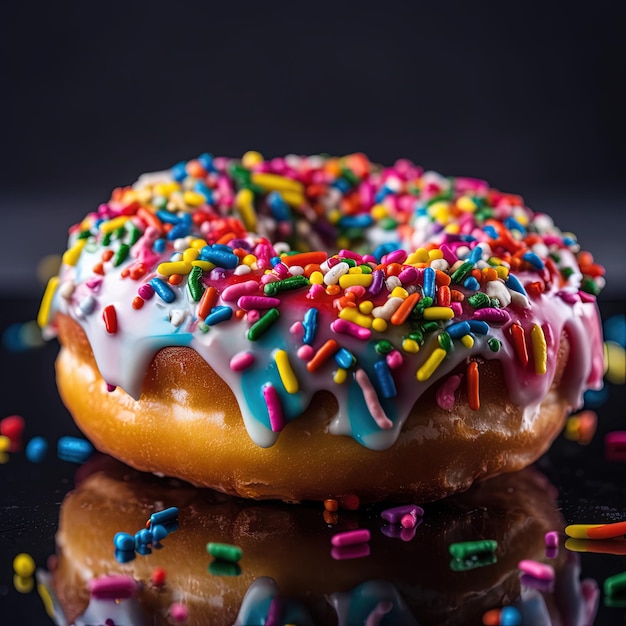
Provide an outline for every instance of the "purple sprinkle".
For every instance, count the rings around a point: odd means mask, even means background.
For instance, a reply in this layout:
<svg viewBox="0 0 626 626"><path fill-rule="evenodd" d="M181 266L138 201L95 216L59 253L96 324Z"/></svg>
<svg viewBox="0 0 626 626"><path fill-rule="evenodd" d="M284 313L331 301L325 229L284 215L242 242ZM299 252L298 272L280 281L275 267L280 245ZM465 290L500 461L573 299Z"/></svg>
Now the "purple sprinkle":
<svg viewBox="0 0 626 626"><path fill-rule="evenodd" d="M386 521L393 524L399 524L405 515L414 515L421 518L424 514L424 510L420 507L411 503L410 505L404 505L384 510L381 514L381 517Z"/></svg>
<svg viewBox="0 0 626 626"><path fill-rule="evenodd" d="M416 268L412 267L413 266L408 266L399 273L398 277L404 286L405 285L411 284L416 282L418 276Z"/></svg>
<svg viewBox="0 0 626 626"><path fill-rule="evenodd" d="M558 546L559 536L557 531L550 531L545 534L545 543L547 547L553 548Z"/></svg>
<svg viewBox="0 0 626 626"><path fill-rule="evenodd" d="M366 292L371 296L375 296L379 294L382 288L384 281L384 274L383 270L374 270L372 273L372 282Z"/></svg>
<svg viewBox="0 0 626 626"><path fill-rule="evenodd" d="M486 308L480 309L474 312L473 319L496 324L503 324L510 321L510 316L507 310L488 307Z"/></svg>

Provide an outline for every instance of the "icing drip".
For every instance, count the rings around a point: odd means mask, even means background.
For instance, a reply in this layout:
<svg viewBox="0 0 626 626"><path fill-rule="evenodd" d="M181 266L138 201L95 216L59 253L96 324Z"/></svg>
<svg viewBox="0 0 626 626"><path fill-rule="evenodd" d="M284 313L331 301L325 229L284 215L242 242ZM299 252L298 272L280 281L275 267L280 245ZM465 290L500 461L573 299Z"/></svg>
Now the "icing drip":
<svg viewBox="0 0 626 626"><path fill-rule="evenodd" d="M572 408L581 405L584 389L600 387L603 369L601 333L594 295L602 285L602 270L587 253L580 253L574 237L560 232L545 215L533 214L517 196L502 194L473 179L447 179L407 163L384 170L357 154L341 158L293 157L266 162L249 152L241 162L204 155L169 171L142 176L132 189L116 189L110 201L72 228L59 279L51 282L38 319L45 325L56 310L77 320L89 339L100 372L110 389L118 387L138 400L148 366L158 350L172 345L193 348L233 390L250 437L261 447L274 445L283 427L303 412L317 391L329 391L337 397L338 410L328 429L334 435L349 435L367 447L381 451L394 444L413 405L434 383L440 407L453 411L454 392L470 360L500 359L510 398L529 414L535 411L553 383L561 334L568 335L570 354L564 378L564 392ZM331 238L337 253L315 250L314 246ZM269 238L287 237L288 242L271 243Z"/></svg>

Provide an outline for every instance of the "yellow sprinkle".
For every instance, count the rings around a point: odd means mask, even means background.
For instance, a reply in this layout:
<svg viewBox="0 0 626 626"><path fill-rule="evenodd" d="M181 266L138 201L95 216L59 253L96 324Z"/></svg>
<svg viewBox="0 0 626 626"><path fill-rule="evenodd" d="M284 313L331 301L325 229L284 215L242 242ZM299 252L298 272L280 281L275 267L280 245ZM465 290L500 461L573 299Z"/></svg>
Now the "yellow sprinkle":
<svg viewBox="0 0 626 626"><path fill-rule="evenodd" d="M360 312L366 315L369 315L372 311L374 307L374 305L372 301L366 300L359 303L359 307L358 307Z"/></svg>
<svg viewBox="0 0 626 626"><path fill-rule="evenodd" d="M11 445L11 440L8 436L0 435L0 453L4 453L4 452L8 451Z"/></svg>
<svg viewBox="0 0 626 626"><path fill-rule="evenodd" d="M199 254L199 250L200 249L191 247L186 249L183 253L183 261L190 263L195 260L196 260Z"/></svg>
<svg viewBox="0 0 626 626"><path fill-rule="evenodd" d="M235 198L235 204L247 229L253 231L256 226L256 214L253 203L254 199L254 193L249 189L245 188L238 191Z"/></svg>
<svg viewBox="0 0 626 626"><path fill-rule="evenodd" d="M611 384L621 385L626 383L626 352L620 344L612 341L608 341L604 343L605 352L606 374L607 379Z"/></svg>
<svg viewBox="0 0 626 626"><path fill-rule="evenodd" d="M185 191L183 195L184 202L189 206L196 207L206 203L206 197L200 193L192 191Z"/></svg>
<svg viewBox="0 0 626 626"><path fill-rule="evenodd" d="M257 262L257 257L252 254L248 254L243 257L242 262L244 264L250 267Z"/></svg>
<svg viewBox="0 0 626 626"><path fill-rule="evenodd" d="M159 183L154 186L153 190L154 194L159 196L168 197L174 192L180 190L180 185L175 182L170 182L168 183Z"/></svg>
<svg viewBox="0 0 626 626"><path fill-rule="evenodd" d="M54 620L56 616L53 601L48 590L42 583L37 583L37 590L42 600L45 609L50 618Z"/></svg>
<svg viewBox="0 0 626 626"><path fill-rule="evenodd" d="M349 248L350 246L350 239L346 236L339 236L337 240L336 244L338 248L342 249L343 248Z"/></svg>
<svg viewBox="0 0 626 626"><path fill-rule="evenodd" d="M388 213L387 207L381 204L377 204L372 207L370 211L371 216L374 220L378 221L386 217Z"/></svg>
<svg viewBox="0 0 626 626"><path fill-rule="evenodd" d="M157 268L157 272L162 275L166 276L170 276L174 274L180 274L184 275L189 273L192 269L192 265L190 262L182 261L176 261L172 262L165 262L160 264Z"/></svg>
<svg viewBox="0 0 626 626"><path fill-rule="evenodd" d="M405 352L412 353L417 353L419 350L419 346L418 342L413 339L409 338L405 338L402 342L402 348Z"/></svg>
<svg viewBox="0 0 626 626"><path fill-rule="evenodd" d="M303 193L289 190L284 190L279 192L285 202L289 205L293 207L299 207L303 205L305 201L305 197Z"/></svg>
<svg viewBox="0 0 626 626"><path fill-rule="evenodd" d="M429 260L429 255L427 250L423 248L419 248L409 255L405 261L405 263L410 265L420 263L427 263Z"/></svg>
<svg viewBox="0 0 626 626"><path fill-rule="evenodd" d="M460 233L460 225L457 223L451 222L446 225L444 229L444 233L455 235Z"/></svg>
<svg viewBox="0 0 626 626"><path fill-rule="evenodd" d="M341 212L337 210L330 210L328 214L328 219L331 224L336 224L339 220L341 217Z"/></svg>
<svg viewBox="0 0 626 626"><path fill-rule="evenodd" d="M44 328L48 323L53 298L58 286L59 279L56 275L55 277L50 278L47 284L41 303L37 318L37 322L40 328Z"/></svg>
<svg viewBox="0 0 626 626"><path fill-rule="evenodd" d="M294 394L298 392L299 388L298 380L290 364L288 354L285 350L277 350L275 354L275 360L281 380L286 390L290 394Z"/></svg>
<svg viewBox="0 0 626 626"><path fill-rule="evenodd" d="M343 368L339 368L333 375L333 379L336 384L343 384L347 379L347 370Z"/></svg>
<svg viewBox="0 0 626 626"><path fill-rule="evenodd" d="M125 204L130 204L138 200L138 195L136 191L132 189L128 189L124 191L122 198L122 203Z"/></svg>
<svg viewBox="0 0 626 626"><path fill-rule="evenodd" d="M18 592L26 594L31 592L34 586L34 577L31 576L27 577L23 577L16 574L13 577L13 583L15 588Z"/></svg>
<svg viewBox="0 0 626 626"><path fill-rule="evenodd" d="M565 428L564 435L568 440L574 441L578 441L580 435L579 430L579 423L580 421L578 416L571 416L567 419Z"/></svg>
<svg viewBox="0 0 626 626"><path fill-rule="evenodd" d="M499 278L506 280L508 277L509 272L508 268L502 265L499 265L495 267L496 272Z"/></svg>
<svg viewBox="0 0 626 626"><path fill-rule="evenodd" d="M545 337L542 329L540 325L534 324L531 331L531 341L533 346L533 350L535 365L535 370L536 374L545 374L547 370L547 347Z"/></svg>
<svg viewBox="0 0 626 626"><path fill-rule="evenodd" d="M388 324L386 320L382 318L375 318L372 322L372 327L376 332L383 333L387 330Z"/></svg>
<svg viewBox="0 0 626 626"><path fill-rule="evenodd" d="M392 290L392 291L389 297L397 297L405 299L409 296L408 291L402 287L398 286Z"/></svg>
<svg viewBox="0 0 626 626"><path fill-rule="evenodd" d="M339 279L339 284L341 288L345 289L352 286L360 286L369 287L373 280L373 274L354 274L348 273L343 275Z"/></svg>
<svg viewBox="0 0 626 626"><path fill-rule="evenodd" d="M474 212L477 208L476 203L468 196L461 196L456 200L456 205L459 210L470 212Z"/></svg>
<svg viewBox="0 0 626 626"><path fill-rule="evenodd" d="M442 251L439 248L431 250L428 253L429 257L429 260L433 260L442 259L444 255Z"/></svg>
<svg viewBox="0 0 626 626"><path fill-rule="evenodd" d="M63 264L71 266L75 266L86 243L86 239L81 239L76 241L76 243L63 254L62 259Z"/></svg>
<svg viewBox="0 0 626 626"><path fill-rule="evenodd" d="M323 284L323 281L324 277L321 271L313 271L309 277L309 280L311 284Z"/></svg>
<svg viewBox="0 0 626 626"><path fill-rule="evenodd" d="M142 204L148 204L152 198L152 192L150 188L146 187L141 189L136 190L136 196L138 201Z"/></svg>
<svg viewBox="0 0 626 626"><path fill-rule="evenodd" d="M439 320L448 320L454 318L454 313L453 309L449 307L444 307L434 306L425 308L423 314L423 318L428 321Z"/></svg>
<svg viewBox="0 0 626 626"><path fill-rule="evenodd" d="M450 206L448 202L444 201L438 201L433 203L428 207L427 211L429 216L433 219L441 224L444 224L448 222L450 217Z"/></svg>
<svg viewBox="0 0 626 626"><path fill-rule="evenodd" d="M242 157L241 163L245 168L250 169L257 165L263 163L264 159L261 153L257 151L247 151Z"/></svg>
<svg viewBox="0 0 626 626"><path fill-rule="evenodd" d="M573 524L565 527L565 534L570 537L577 539L588 539L587 531L590 529L599 527L604 525L602 524Z"/></svg>
<svg viewBox="0 0 626 626"><path fill-rule="evenodd" d="M110 220L101 222L99 226L99 230L104 234L111 233L123 226L131 217L123 215L118 217L117 217Z"/></svg>
<svg viewBox="0 0 626 626"><path fill-rule="evenodd" d="M342 309L339 313L338 317L352 322L358 325L368 329L372 327L372 318L369 316L361 314L356 308L351 307L347 307Z"/></svg>
<svg viewBox="0 0 626 626"><path fill-rule="evenodd" d="M422 382L429 379L447 355L446 351L442 348L436 348L417 371L416 376L418 381Z"/></svg>
<svg viewBox="0 0 626 626"><path fill-rule="evenodd" d="M461 342L467 349L471 349L474 345L474 339L472 335L466 334L461 338Z"/></svg>
<svg viewBox="0 0 626 626"><path fill-rule="evenodd" d="M9 454L4 452L0 452L0 464L4 464L8 462L10 458Z"/></svg>
<svg viewBox="0 0 626 626"><path fill-rule="evenodd" d="M288 191L303 194L304 192L304 187L302 183L296 180L269 173L257 172L251 174L251 182L269 192L272 191ZM284 200L288 202L287 198Z"/></svg>
<svg viewBox="0 0 626 626"><path fill-rule="evenodd" d="M201 239L198 238L191 241L190 246L199 250L200 250L208 244L205 240Z"/></svg>
<svg viewBox="0 0 626 626"><path fill-rule="evenodd" d="M208 261L199 260L191 261L191 265L200 267L203 271L209 271L215 268L215 264L212 263Z"/></svg>
<svg viewBox="0 0 626 626"><path fill-rule="evenodd" d="M361 267L360 266L356 266L354 267L350 267L348 271L349 274L362 274L363 272Z"/></svg>

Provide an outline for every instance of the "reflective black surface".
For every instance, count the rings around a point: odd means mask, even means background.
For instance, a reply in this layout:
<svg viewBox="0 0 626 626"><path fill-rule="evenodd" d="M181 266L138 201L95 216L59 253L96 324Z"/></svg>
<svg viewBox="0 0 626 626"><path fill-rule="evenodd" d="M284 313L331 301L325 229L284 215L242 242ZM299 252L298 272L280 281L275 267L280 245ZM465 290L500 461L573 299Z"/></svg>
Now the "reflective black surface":
<svg viewBox="0 0 626 626"><path fill-rule="evenodd" d="M523 558L524 537L534 543L545 528L562 531L565 524L613 522L626 519L626 463L607 462L604 458L604 434L612 430L624 430L625 385L607 384L602 404L590 407L599 414L598 433L585 447L561 437L531 473L520 474L518 484L510 477L444 503L426 505L424 521L410 541L388 537L375 509L339 513L339 523L333 530L324 522L320 505L304 505L296 512L277 504L257 505L218 497L184 486L172 493L201 523L203 507L227 507L239 527L242 517L270 521L278 514L301 530L314 551L317 539L325 546L331 533L354 525L372 528L371 556L349 562L334 561L325 555L300 566L313 580L327 575L345 581L360 580L356 574L390 581L415 613L415 623L457 623L465 608L471 625L483 609L469 609L470 600L462 602L454 618L435 606L453 605L471 582L476 585L474 596L494 607L518 600L519 586L515 569L518 550ZM11 326L34 319L37 311L36 301L3 301L0 310L0 330L4 339L0 359L0 419L12 414L22 415L26 423L24 442L40 434L51 444L46 459L36 464L28 461L23 450L2 455L0 507L0 623L31 625L53 624L36 589L27 593L15 589L12 560L21 551L32 555L39 569L46 570L49 556L59 552L55 542L63 502L67 521L65 531L89 535L104 519L71 515L72 507L90 486L91 494L85 508L98 510L99 486L118 480L135 495L140 508L143 494L173 489L168 482L121 470L117 463L94 461L85 468L57 459L55 447L60 436L80 434L59 399L54 380L54 361L58 347L55 342L28 349L19 349L19 334L25 327ZM626 557L612 554L576 553L564 549L562 536L555 588L542 596L555 624L583 626L584 604L581 580L592 579L600 589L606 577L626 570ZM504 568L496 583L489 579L491 565L472 572L455 572L450 568L447 544L481 528L501 537L502 549L497 567ZM626 607L608 606L601 592L594 625L626 624ZM179 568L184 569L187 557L173 547L182 545L193 528L183 526L167 542L159 558L180 556ZM605 318L624 313L624 301L601 302ZM263 566L242 561L243 577L264 575ZM111 537L94 538L94 552L111 545ZM295 559L285 548L276 551L276 559ZM313 602L314 591L299 590L306 602ZM77 469L80 484L72 496L67 495L77 484ZM428 581L437 592L424 592ZM327 568L326 573L313 571L315 566ZM511 535L519 526L526 534ZM124 513L120 513L120 531L124 525ZM206 508L205 517L218 509ZM111 568L115 567L111 547Z"/></svg>

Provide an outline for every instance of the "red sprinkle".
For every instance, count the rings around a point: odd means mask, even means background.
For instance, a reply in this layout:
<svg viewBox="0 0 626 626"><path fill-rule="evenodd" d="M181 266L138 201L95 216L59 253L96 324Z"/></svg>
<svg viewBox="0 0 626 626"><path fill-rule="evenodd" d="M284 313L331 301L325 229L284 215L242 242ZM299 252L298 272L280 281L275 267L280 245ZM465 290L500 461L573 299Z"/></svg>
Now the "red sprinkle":
<svg viewBox="0 0 626 626"><path fill-rule="evenodd" d="M467 381L468 403L472 410L477 410L480 408L479 389L479 375L478 364L475 360L469 363L467 370Z"/></svg>
<svg viewBox="0 0 626 626"><path fill-rule="evenodd" d="M118 328L117 316L115 307L112 305L108 305L103 311L103 318L105 325L106 331L110 334L114 334L117 332Z"/></svg>
<svg viewBox="0 0 626 626"><path fill-rule="evenodd" d="M166 581L166 571L162 568L155 568L151 575L151 579L152 583L156 586L163 586Z"/></svg>
<svg viewBox="0 0 626 626"><path fill-rule="evenodd" d="M12 443L19 443L23 434L25 422L22 416L17 415L13 415L0 420L0 434L9 438Z"/></svg>

